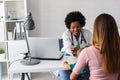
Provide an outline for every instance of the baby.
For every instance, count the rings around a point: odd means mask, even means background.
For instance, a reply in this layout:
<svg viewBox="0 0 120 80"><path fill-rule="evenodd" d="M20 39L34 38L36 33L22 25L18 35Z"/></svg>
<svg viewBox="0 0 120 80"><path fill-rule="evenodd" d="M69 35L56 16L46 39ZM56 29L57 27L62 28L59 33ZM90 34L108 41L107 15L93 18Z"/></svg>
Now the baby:
<svg viewBox="0 0 120 80"><path fill-rule="evenodd" d="M81 72L77 80L89 80L89 75L90 77L89 72L90 72L88 66L86 66ZM74 67L76 63L70 64L66 61L64 61L64 64L63 64L65 68L65 69L69 70L73 70ZM82 48L78 50L77 53L77 58L80 53L84 48Z"/></svg>

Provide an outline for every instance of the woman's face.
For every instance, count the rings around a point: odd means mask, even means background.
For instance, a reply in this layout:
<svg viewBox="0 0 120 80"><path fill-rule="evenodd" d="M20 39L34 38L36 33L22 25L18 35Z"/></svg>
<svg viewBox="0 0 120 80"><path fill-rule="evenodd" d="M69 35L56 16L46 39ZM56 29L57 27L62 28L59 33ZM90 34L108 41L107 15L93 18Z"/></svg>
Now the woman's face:
<svg viewBox="0 0 120 80"><path fill-rule="evenodd" d="M70 26L70 30L74 36L78 37L80 33L81 27L80 23L77 21L73 22L72 22Z"/></svg>

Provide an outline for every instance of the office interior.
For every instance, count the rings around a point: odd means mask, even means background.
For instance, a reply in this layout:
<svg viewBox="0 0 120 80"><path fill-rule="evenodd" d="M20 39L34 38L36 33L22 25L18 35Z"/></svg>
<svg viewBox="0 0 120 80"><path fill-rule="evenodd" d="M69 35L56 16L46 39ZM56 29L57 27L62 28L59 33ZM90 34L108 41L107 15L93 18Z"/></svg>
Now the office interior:
<svg viewBox="0 0 120 80"><path fill-rule="evenodd" d="M66 27L64 21L66 14L67 14L72 11L79 11L83 13L86 18L86 24L84 28L85 28L91 31L92 33L93 27L93 23L96 16L102 13L108 13L114 16L115 19L119 28L119 32L120 30L120 16L119 18L120 10L120 0L26 0L24 7L25 6L26 6L25 11L27 12L20 12L27 16L27 13L31 12L35 23L35 29L27 32L28 37L45 37L50 38L48 37L57 38L62 38L62 34L66 29ZM4 33L5 30L4 27L1 27L2 26L1 21L2 23L2 19L0 19L0 36L1 36L0 43L0 47L2 47L6 49L11 51L11 48L7 47L7 41L4 39L4 35L5 37L7 33L8 34L7 37L12 35L13 33L12 31L12 34L9 32ZM59 80L59 78L57 77L55 77L49 73L44 72L42 73L34 73L33 76L34 77L33 80L49 80L49 79L54 77L54 80ZM9 64L5 63L10 61L6 61L0 60L0 63L1 69L0 73L2 77L2 80L6 80L9 78L6 75L8 71L9 66L6 66ZM3 11L3 5L1 5L2 1L8 1L6 0L0 0L0 10ZM22 44L18 42L16 42L16 44L20 44L21 48L20 50L24 52L26 49L21 46ZM8 22L7 25L14 26L17 24L12 24ZM10 55L9 59L13 59L15 56L11 56ZM15 7L12 5L10 5L11 9L12 9ZM10 30L14 28L13 27L11 28L6 28ZM17 79L20 79L20 76L17 76ZM9 1L16 1L14 0L8 0ZM18 49L17 46L14 49ZM10 40L14 38L11 38L10 36ZM16 54L17 57L18 56L17 53L17 51ZM0 17L2 14L1 12ZM43 77L45 75L47 76ZM25 0L20 0L23 1ZM7 11L6 14L7 16ZM16 13L12 14L13 15ZM42 76L39 75L44 75ZM18 5L17 3L16 5ZM19 9L18 11L20 11ZM16 51L18 50L14 50ZM22 25L23 27L23 24Z"/></svg>

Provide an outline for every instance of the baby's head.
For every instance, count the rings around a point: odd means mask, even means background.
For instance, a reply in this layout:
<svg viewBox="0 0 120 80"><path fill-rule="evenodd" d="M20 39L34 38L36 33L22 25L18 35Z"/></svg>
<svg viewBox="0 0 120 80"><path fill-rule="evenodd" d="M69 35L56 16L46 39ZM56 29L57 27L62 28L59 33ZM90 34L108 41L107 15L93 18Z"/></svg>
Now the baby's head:
<svg viewBox="0 0 120 80"><path fill-rule="evenodd" d="M80 53L84 48L89 47L88 45L84 47L79 49L78 51L77 49L77 57L78 57Z"/></svg>
<svg viewBox="0 0 120 80"><path fill-rule="evenodd" d="M77 52L77 57L78 57L80 53L84 48L80 48Z"/></svg>

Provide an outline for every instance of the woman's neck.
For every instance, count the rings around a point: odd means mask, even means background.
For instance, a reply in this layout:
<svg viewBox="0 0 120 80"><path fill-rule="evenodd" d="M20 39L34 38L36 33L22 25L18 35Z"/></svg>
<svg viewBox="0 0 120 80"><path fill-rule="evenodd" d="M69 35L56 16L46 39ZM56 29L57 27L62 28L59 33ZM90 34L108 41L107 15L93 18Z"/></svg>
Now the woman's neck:
<svg viewBox="0 0 120 80"><path fill-rule="evenodd" d="M76 35L75 37L78 42L79 36L80 35Z"/></svg>

